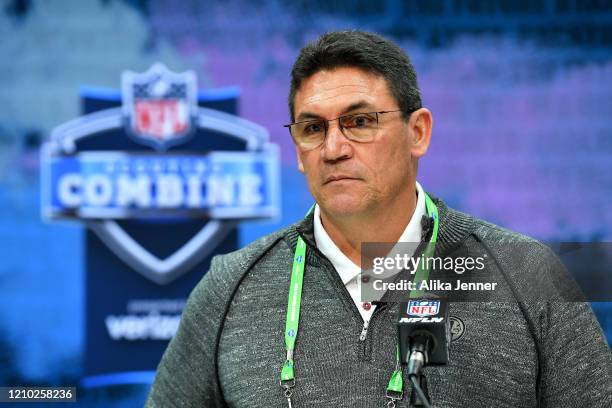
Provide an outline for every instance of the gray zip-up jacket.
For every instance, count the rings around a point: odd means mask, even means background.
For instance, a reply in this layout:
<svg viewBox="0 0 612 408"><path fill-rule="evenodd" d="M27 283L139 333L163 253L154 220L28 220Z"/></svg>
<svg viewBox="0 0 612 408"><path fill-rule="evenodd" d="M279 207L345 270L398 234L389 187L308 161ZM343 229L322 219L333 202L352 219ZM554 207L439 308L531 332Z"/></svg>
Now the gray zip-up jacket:
<svg viewBox="0 0 612 408"><path fill-rule="evenodd" d="M279 384L280 369L285 358L284 331L292 259L299 233L307 244L299 333L295 353L295 385L292 399L293 407L386 407L385 390L395 364L398 302L376 307L364 340L359 339L364 325L360 314L332 264L316 248L313 232L313 220L311 214L299 223L262 238L241 250L214 258L210 269L191 294L176 335L170 343L160 363L146 407L241 407L258 408L287 407L287 401ZM439 209L440 224L437 252L459 244L474 253L487 252L487 272L499 282L500 291L507 294L508 301L450 303L449 314L460 324L463 334L451 343L449 365L425 368L431 402L436 407L612 407L612 355L590 307L584 302L537 301L538 295L561 287L555 275L559 262L548 248L528 238L450 209L439 200L434 199ZM512 243L527 243L529 250L519 256L512 249ZM410 386L406 380L404 397L396 406L408 407Z"/></svg>

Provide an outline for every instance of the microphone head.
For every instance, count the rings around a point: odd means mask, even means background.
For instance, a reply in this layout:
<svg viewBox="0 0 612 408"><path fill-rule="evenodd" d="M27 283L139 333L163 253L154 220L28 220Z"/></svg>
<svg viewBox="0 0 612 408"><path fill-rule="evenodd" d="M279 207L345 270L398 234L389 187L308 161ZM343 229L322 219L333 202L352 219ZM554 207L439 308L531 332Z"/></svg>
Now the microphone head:
<svg viewBox="0 0 612 408"><path fill-rule="evenodd" d="M427 354L428 358L426 365L444 365L448 363L449 356L450 332L448 313L448 302L442 299L421 298L419 299L412 299L407 302L400 303L400 309L398 323L398 330L400 353L400 360L402 364L406 364L410 355L412 348L425 337L429 338Z"/></svg>

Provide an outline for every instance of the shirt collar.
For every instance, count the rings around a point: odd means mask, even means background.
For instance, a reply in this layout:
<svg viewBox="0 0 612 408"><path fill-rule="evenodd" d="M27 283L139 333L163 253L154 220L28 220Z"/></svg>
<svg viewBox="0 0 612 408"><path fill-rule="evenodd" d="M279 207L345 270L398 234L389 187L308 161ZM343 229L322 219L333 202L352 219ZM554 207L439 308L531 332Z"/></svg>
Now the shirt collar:
<svg viewBox="0 0 612 408"><path fill-rule="evenodd" d="M345 285L354 278L361 272L360 267L353 263L336 245L325 230L321 222L319 205L316 203L314 211L314 238L318 248L331 262L339 274L342 280ZM424 192L420 184L416 182L417 201L415 210L409 222L397 242L420 242L422 229L421 222L421 218L426 213Z"/></svg>

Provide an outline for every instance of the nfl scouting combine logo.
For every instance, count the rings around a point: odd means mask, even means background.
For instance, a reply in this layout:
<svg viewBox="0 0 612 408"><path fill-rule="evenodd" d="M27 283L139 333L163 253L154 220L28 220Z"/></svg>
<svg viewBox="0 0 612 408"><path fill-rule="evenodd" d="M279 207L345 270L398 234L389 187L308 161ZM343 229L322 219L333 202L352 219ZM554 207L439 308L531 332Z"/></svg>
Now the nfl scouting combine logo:
<svg viewBox="0 0 612 408"><path fill-rule="evenodd" d="M80 219L123 261L150 280L159 284L169 283L203 260L240 220L273 218L279 215L278 149L270 143L267 131L262 127L231 114L198 106L196 79L194 72L173 73L161 64L156 64L144 73L125 72L122 77L122 106L102 110L77 118L54 129L48 142L44 144L41 155L42 187L42 214L47 219ZM207 221L198 232L168 256L160 257L141 245L119 222L130 219L175 219L195 218ZM196 138L227 139L240 142L241 150L210 148L180 150L182 145L195 142ZM109 143L117 137L119 131L134 148L87 149L87 140L106 137Z"/></svg>

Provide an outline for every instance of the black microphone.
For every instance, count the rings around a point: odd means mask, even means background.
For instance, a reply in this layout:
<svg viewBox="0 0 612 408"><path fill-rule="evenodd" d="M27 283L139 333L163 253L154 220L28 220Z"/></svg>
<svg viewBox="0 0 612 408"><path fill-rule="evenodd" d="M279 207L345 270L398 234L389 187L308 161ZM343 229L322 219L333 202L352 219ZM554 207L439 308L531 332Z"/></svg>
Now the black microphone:
<svg viewBox="0 0 612 408"><path fill-rule="evenodd" d="M398 324L398 329L400 356L400 362L407 367L409 376L419 376L423 367L429 365L444 365L448 363L449 356L450 332L448 314L448 305L446 300L433 298L419 298L400 303L400 310Z"/></svg>

